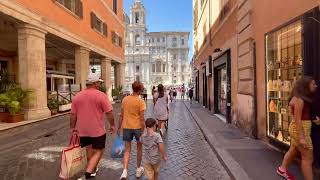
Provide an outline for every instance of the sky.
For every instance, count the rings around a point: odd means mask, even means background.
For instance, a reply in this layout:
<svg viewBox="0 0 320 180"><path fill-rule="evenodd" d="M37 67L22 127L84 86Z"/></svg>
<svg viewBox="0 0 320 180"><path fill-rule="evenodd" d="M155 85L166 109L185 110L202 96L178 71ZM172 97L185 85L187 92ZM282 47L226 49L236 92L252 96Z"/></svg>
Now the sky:
<svg viewBox="0 0 320 180"><path fill-rule="evenodd" d="M185 31L190 32L189 41L189 49L190 47L189 56L190 61L192 57L192 22L193 24L192 15L192 0L141 0L146 9L146 19L147 27L149 32L170 31ZM130 11L130 7L134 2L136 0L124 0L124 6L125 12L129 15Z"/></svg>

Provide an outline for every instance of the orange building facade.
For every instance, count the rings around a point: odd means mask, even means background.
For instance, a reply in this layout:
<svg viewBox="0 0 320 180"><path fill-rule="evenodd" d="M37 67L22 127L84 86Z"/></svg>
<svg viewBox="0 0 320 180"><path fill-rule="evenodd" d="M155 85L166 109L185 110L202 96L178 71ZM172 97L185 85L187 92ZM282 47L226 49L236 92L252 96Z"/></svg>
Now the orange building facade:
<svg viewBox="0 0 320 180"><path fill-rule="evenodd" d="M101 78L105 80L109 96L111 93L112 85L111 76L115 77L113 88L121 87L124 82L125 63L123 39L125 30L123 6L123 0L92 0L88 1L80 0L2 0L0 4L0 70L6 70L22 88L32 90L35 98L25 106L25 118L29 120L50 117L50 112L47 106L47 101L48 91L55 90L59 85L71 83L78 84L83 89L85 86L85 81L92 67L98 66L101 74ZM53 75L59 79L49 83L47 78Z"/></svg>
<svg viewBox="0 0 320 180"><path fill-rule="evenodd" d="M272 0L226 0L200 1L194 0L194 17L199 18L193 22L200 24L199 14L206 14L204 8L198 8L210 3L215 3L220 6L218 15L214 17L211 12L207 13L209 19L210 13L213 20L209 21L208 28L194 26L194 51L193 64L196 100L214 113L225 122L234 124L241 128L248 135L280 145L286 146L290 141L288 128L291 118L288 106L288 98L295 81L305 75L313 76L320 83L320 77L319 73L320 65L319 60L320 56L318 51L320 47L319 29L320 19L319 0L313 0L306 1L302 0L291 1L287 0L282 1ZM205 40L197 39L201 33L205 34Z"/></svg>

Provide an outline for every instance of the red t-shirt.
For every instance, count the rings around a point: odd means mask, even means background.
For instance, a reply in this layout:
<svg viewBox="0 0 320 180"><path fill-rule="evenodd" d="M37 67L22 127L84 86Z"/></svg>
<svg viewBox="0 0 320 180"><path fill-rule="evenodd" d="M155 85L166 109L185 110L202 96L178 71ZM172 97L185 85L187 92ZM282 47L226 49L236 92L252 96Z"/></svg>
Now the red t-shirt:
<svg viewBox="0 0 320 180"><path fill-rule="evenodd" d="M77 120L76 127L79 133L79 136L98 137L103 135L106 133L105 126L105 120L104 113L112 111L112 105L107 96L107 95L102 92L92 88L91 89L87 89L80 92L73 98L71 113L76 115Z"/></svg>

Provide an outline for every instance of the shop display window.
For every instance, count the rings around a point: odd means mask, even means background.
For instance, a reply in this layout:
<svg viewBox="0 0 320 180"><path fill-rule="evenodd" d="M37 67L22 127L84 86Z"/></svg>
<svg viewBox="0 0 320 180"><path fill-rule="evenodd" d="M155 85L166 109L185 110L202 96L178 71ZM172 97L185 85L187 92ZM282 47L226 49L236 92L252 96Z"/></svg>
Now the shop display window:
<svg viewBox="0 0 320 180"><path fill-rule="evenodd" d="M297 79L301 78L302 72L303 57L302 44L301 21L297 21L274 32L267 34L265 38L266 46L267 89L267 120L268 136L276 139L282 142L289 144L290 140L288 129L292 118L289 106L288 108L290 93Z"/></svg>

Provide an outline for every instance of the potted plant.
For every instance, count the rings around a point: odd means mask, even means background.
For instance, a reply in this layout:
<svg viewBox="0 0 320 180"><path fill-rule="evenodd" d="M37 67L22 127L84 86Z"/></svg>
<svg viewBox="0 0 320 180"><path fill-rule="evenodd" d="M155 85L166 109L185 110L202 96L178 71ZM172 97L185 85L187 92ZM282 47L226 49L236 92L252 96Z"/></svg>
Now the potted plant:
<svg viewBox="0 0 320 180"><path fill-rule="evenodd" d="M0 93L0 107L2 107L2 112L0 112L0 118L3 122L12 123L19 122L24 120L24 115L22 111L22 107L25 102L30 98L31 91L29 90L24 90L21 88L16 86L5 90L4 92Z"/></svg>
<svg viewBox="0 0 320 180"><path fill-rule="evenodd" d="M48 101L48 105L47 103L49 110L50 108L51 114L52 115L54 115L58 113L59 105L59 104L58 100L54 98L50 98Z"/></svg>
<svg viewBox="0 0 320 180"><path fill-rule="evenodd" d="M59 112L63 112L67 111L71 109L71 103L66 101L67 100L61 100L59 103L59 109L58 107Z"/></svg>

